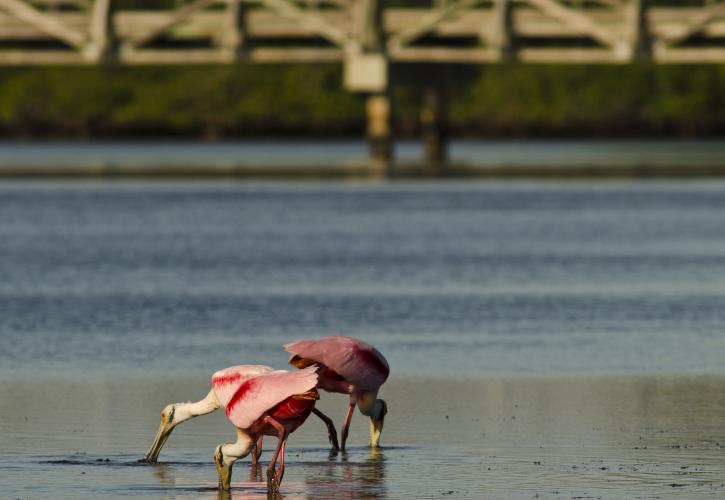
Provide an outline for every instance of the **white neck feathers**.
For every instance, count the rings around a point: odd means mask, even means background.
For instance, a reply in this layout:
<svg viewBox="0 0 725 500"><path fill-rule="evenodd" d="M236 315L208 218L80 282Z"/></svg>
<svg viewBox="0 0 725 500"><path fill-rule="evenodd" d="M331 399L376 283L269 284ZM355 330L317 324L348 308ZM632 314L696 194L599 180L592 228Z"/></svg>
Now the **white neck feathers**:
<svg viewBox="0 0 725 500"><path fill-rule="evenodd" d="M197 402L176 403L174 406L175 413L174 414L173 424L176 425L197 416L204 415L213 412L221 406L213 391L210 391L205 398Z"/></svg>

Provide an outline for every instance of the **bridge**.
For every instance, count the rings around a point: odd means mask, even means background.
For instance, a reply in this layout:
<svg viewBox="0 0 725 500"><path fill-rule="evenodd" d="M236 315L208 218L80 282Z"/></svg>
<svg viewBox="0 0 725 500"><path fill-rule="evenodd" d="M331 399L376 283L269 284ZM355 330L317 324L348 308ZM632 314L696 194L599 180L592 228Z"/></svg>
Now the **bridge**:
<svg viewBox="0 0 725 500"><path fill-rule="evenodd" d="M434 78L444 65L477 65L509 62L532 63L625 64L640 60L662 63L725 63L725 1L701 0L666 2L651 0L203 0L132 1L126 0L0 0L0 65L173 64L298 63L338 62L343 64L345 88L367 95L368 131L373 162L384 168L392 159L391 106L389 91L399 74L416 72L416 80L427 86L421 117L428 161L441 165L445 158L445 99Z"/></svg>

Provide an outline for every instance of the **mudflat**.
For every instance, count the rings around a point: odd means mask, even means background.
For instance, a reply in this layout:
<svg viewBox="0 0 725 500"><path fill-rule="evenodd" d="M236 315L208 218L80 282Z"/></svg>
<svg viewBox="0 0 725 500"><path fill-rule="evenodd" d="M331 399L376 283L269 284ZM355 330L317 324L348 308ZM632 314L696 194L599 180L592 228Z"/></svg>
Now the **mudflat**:
<svg viewBox="0 0 725 500"><path fill-rule="evenodd" d="M313 417L289 439L283 498L717 498L725 493L725 376L628 375L579 377L392 378L380 394L390 404L380 451L370 451L366 445L368 421L358 413L354 416L348 453L329 454L324 425ZM5 377L0 382L0 488L3 498L217 498L216 477L211 453L217 444L235 439L233 429L220 411L179 425L163 450L158 465L138 464L155 433L159 411L167 402L202 398L208 386L205 377L71 377ZM234 466L231 498L266 498L266 487L261 470L251 470L248 458ZM346 406L344 397L325 394L318 407L340 422ZM265 464L276 440L268 438L262 460Z"/></svg>

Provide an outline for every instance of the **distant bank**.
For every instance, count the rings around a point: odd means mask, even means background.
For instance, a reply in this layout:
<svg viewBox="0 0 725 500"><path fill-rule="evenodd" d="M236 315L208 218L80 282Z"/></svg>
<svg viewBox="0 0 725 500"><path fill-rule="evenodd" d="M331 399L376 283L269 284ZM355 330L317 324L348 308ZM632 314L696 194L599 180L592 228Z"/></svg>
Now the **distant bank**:
<svg viewBox="0 0 725 500"><path fill-rule="evenodd" d="M281 179L370 179L377 173L367 160L367 145L361 141L248 141L211 143L188 141L144 142L0 142L0 178L10 179L73 178L242 178ZM706 140L690 141L644 140L630 141L552 140L500 141L453 141L450 146L448 165L428 165L420 161L422 146L419 142L403 141L396 146L396 160L389 170L391 178L432 177L529 178L577 179L582 178L658 178L725 177L725 141Z"/></svg>
<svg viewBox="0 0 725 500"><path fill-rule="evenodd" d="M145 139L161 137L209 139L236 139L255 136L325 138L363 137L365 126L364 98L342 90L340 65L289 66L243 65L230 66L156 67L50 67L0 68L0 139ZM640 64L625 66L524 65L482 66L476 69L455 68L433 69L448 93L448 127L452 137L489 138L572 137L725 137L725 66L659 66ZM393 94L394 122L397 137L418 137L421 90L401 82Z"/></svg>

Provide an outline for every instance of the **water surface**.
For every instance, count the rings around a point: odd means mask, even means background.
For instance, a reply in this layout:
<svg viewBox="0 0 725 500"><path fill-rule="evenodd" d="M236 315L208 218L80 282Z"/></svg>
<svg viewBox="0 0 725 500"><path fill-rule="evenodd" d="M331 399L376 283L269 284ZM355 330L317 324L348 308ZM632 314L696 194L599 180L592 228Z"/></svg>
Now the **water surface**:
<svg viewBox="0 0 725 500"><path fill-rule="evenodd" d="M5 183L0 190L0 497L18 498L217 498L212 449L235 435L221 413L193 421L174 432L158 466L137 465L157 427L158 413L166 403L203 397L213 370L238 363L286 364L280 344L291 339L341 332L367 338L388 356L393 372L382 392L390 407L380 453L366 449L367 421L355 415L349 454L329 456L323 426L312 420L291 437L283 493L286 498L720 498L724 490L725 388L725 183L424 183L352 184L324 183L70 183ZM264 486L245 462L235 468L233 498L265 498ZM345 398L325 395L319 406L339 423L345 408Z"/></svg>
<svg viewBox="0 0 725 500"><path fill-rule="evenodd" d="M81 168L113 168L119 166L130 168L171 167L179 168L202 167L211 171L237 166L269 167L282 165L291 170L298 168L326 169L368 164L369 150L365 141L254 141L212 143L187 141L179 142L96 142L71 144L63 142L0 143L0 167L19 167L31 170L39 167L63 170ZM558 168L587 166L592 169L626 167L722 167L725 163L725 140L695 140L683 141L661 140L536 140L516 141L508 140L468 141L454 140L449 142L449 156L452 163L478 167L501 167L512 169L529 166ZM395 147L395 159L403 164L420 163L424 153L421 142L397 141Z"/></svg>
<svg viewBox="0 0 725 500"><path fill-rule="evenodd" d="M365 446L367 424L359 414L354 416L349 453L330 456L324 427L314 417L289 439L283 498L492 498L499 499L566 498L721 498L725 491L725 431L722 425L725 403L723 377L671 377L623 376L571 378L492 378L455 380L396 378L383 388L390 407L380 451L372 452ZM168 400L183 400L205 394L205 381L189 378L144 380L123 379L18 381L0 384L0 398L17 402L2 409L3 431L0 435L0 486L4 498L216 498L216 473L211 456L215 445L236 439L232 429L218 413L182 424L170 438L157 466L136 463L148 447L157 426L158 411ZM245 459L233 467L232 499L266 498L265 484ZM320 407L339 421L346 405L343 397L324 395ZM275 441L268 438L263 463Z"/></svg>
<svg viewBox="0 0 725 500"><path fill-rule="evenodd" d="M395 374L460 375L619 373L623 372L724 373L725 281L725 182L575 184L560 185L543 183L275 184L140 184L128 183L2 184L0 188L0 374L207 372L212 368L245 362L285 363L278 346L289 339L341 332L366 338L387 354Z"/></svg>

